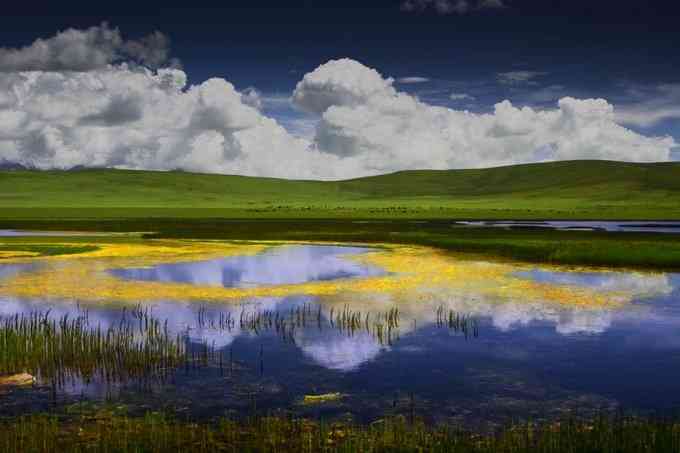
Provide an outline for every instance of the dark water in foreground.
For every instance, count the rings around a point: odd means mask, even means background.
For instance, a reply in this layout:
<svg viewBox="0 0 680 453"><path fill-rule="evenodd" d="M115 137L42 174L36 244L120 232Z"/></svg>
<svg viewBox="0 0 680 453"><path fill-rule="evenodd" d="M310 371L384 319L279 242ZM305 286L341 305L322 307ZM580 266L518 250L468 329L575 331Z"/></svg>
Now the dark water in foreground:
<svg viewBox="0 0 680 453"><path fill-rule="evenodd" d="M366 422L388 413L415 414L441 420L450 419L472 424L523 418L557 417L567 413L587 413L618 408L643 412L671 412L680 406L680 274L650 274L627 272L560 272L537 268L515 273L522 279L632 294L632 302L620 308L589 309L529 303L519 298L490 301L471 296L442 297L445 307L475 320L476 335L437 325L432 306L409 301L408 311L414 319L404 319L393 339L385 342L362 330L350 333L329 326L325 310L323 323L311 322L287 340L271 330L254 331L236 326L228 330L213 327L212 322L229 310L236 319L243 313L270 309L284 314L303 305L316 314L316 298L308 296L257 299L238 306L162 301L153 304L153 316L167 321L173 332L185 332L193 345L208 343L220 351L229 367L212 366L178 370L168 382L141 389L135 384L107 386L103 383L72 382L58 393L64 401L110 398L146 408L171 407L182 415L207 416L281 410L307 415L340 416L349 414ZM382 271L343 259L342 255L363 253L366 249L322 246L298 246L272 250L256 256L114 271L121 278L180 282L204 285L243 286L367 277ZM50 309L50 316L78 315L80 309L71 302L8 299L0 301L0 316ZM4 396L0 414L50 407L49 391L23 389ZM89 309L90 323L106 326L120 322L121 310L114 306ZM302 405L304 395L341 392L341 399L318 405ZM0 282L18 272L31 272L31 268L0 266ZM370 310L364 301L352 309ZM376 294L375 306L385 302Z"/></svg>

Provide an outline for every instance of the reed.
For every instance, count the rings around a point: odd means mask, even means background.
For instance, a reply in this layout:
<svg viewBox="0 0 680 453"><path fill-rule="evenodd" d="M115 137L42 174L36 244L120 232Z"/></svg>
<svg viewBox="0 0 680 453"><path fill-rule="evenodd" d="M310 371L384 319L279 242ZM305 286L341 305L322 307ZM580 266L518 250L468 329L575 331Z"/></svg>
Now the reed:
<svg viewBox="0 0 680 453"><path fill-rule="evenodd" d="M164 377L187 359L186 340L180 335L169 334L167 321L163 323L152 317L147 310L138 309L124 312L119 324L105 329L100 326L91 326L87 312L74 317L64 316L58 319L50 319L49 312L24 314L0 318L0 374L26 372L36 376L39 381L45 381L57 386L63 386L68 380L81 379L86 383L96 379L106 382L126 381L132 379L145 380Z"/></svg>
<svg viewBox="0 0 680 453"><path fill-rule="evenodd" d="M436 325L439 327L447 327L453 331L462 333L466 339L470 337L478 338L479 332L479 324L477 319L467 314L462 314L452 310L446 310L444 306L439 306L436 312Z"/></svg>
<svg viewBox="0 0 680 453"><path fill-rule="evenodd" d="M199 308L196 317L198 327L204 329L222 330L230 332L237 328L243 331L248 331L257 335L267 332L275 332L282 340L295 343L295 332L301 329L316 328L321 331L325 329L334 329L350 337L354 336L363 331L373 337L382 345L390 345L399 338L402 313L395 307L383 312L376 312L352 310L348 304L340 308L332 307L326 312L322 307L311 304L303 304L286 311L274 310L242 309L238 315L231 312L209 313L205 307ZM462 314L452 310L446 311L443 306L436 309L436 328L447 328L462 333L466 338L476 338L479 334L479 325L477 319L467 314ZM414 319L414 330L416 325Z"/></svg>
<svg viewBox="0 0 680 453"><path fill-rule="evenodd" d="M431 426L417 420L411 424L403 418L383 419L367 426L342 423L330 423L281 417L254 417L240 422L224 418L215 421L198 423L182 421L157 413L150 413L143 417L133 418L127 416L99 414L68 419L47 415L34 415L0 422L0 450L4 452L162 452L169 451L214 452L419 452L524 453L599 452L606 453L671 452L680 450L680 424L676 422L626 418L600 418L590 422L569 421L543 425L526 424L513 426L492 434L482 434L464 431L452 426Z"/></svg>

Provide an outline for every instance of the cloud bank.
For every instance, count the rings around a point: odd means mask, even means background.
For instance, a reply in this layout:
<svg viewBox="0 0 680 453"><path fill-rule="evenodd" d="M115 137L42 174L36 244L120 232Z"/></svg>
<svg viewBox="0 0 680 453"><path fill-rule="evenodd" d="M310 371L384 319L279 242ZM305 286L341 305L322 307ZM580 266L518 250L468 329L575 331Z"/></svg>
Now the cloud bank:
<svg viewBox="0 0 680 453"><path fill-rule="evenodd" d="M22 49L3 49L0 56L0 162L42 169L85 166L164 170L177 169L202 172L317 179L347 178L415 168L472 168L555 159L607 159L631 161L667 161L675 143L671 137L648 137L618 125L612 105L602 99L561 98L555 109L543 110L516 107L506 100L495 105L493 113L477 114L430 105L394 88L395 81L352 59L332 60L304 76L292 93L291 102L317 120L313 133L295 136L262 111L263 96L255 89L238 90L225 79L215 78L198 85L188 86L186 73L169 65L165 41L159 35L138 41L123 40L118 31L104 25L82 31L70 30ZM163 60L166 67L153 68ZM124 55L129 61L117 62Z"/></svg>
<svg viewBox="0 0 680 453"><path fill-rule="evenodd" d="M157 31L139 40L124 40L117 28L110 28L106 22L98 26L94 26L85 30L67 29L48 39L37 39L31 45L17 49L0 48L0 72L25 71L87 71L104 68L109 64L119 61L131 60L152 68L160 67L167 62L170 50L169 39L163 34Z"/></svg>
<svg viewBox="0 0 680 453"><path fill-rule="evenodd" d="M429 105L412 96L396 91L390 79L385 79L375 71L349 59L329 62L306 76L297 86L293 98L298 106L321 115L313 145L325 153L340 157L342 161L353 161L356 168L368 173L376 173L405 168L465 168L490 166L549 159L607 159L637 161L660 161L668 159L670 148L676 144L671 137L647 137L635 133L615 123L613 107L604 99L586 99L562 98L554 110L538 111L528 107L519 108L506 101L496 104L492 114L477 114Z"/></svg>

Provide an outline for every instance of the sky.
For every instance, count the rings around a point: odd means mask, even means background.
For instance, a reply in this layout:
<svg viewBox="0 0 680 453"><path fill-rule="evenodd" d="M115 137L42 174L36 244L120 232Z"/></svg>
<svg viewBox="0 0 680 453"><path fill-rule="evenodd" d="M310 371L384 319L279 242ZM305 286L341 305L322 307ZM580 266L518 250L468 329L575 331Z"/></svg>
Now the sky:
<svg viewBox="0 0 680 453"><path fill-rule="evenodd" d="M313 179L349 178L415 168L471 168L566 159L607 159L639 162L680 160L680 56L678 52L680 5L665 1L392 0L394 1L304 1L252 2L230 1L222 8L168 7L161 3L36 2L5 7L0 22L0 165L39 168L107 167L190 171Z"/></svg>

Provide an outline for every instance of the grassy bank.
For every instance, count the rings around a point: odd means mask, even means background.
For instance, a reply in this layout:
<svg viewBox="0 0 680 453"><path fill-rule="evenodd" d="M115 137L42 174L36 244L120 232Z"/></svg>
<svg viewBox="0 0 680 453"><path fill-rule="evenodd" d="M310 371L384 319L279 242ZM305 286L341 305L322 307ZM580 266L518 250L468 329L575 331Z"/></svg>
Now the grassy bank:
<svg viewBox="0 0 680 453"><path fill-rule="evenodd" d="M342 181L301 181L235 176L195 174L179 172L151 172L112 170L50 171L0 171L0 218L9 219L91 218L104 219L146 218L317 219L657 219L680 219L680 163L641 164L601 161L572 161L534 164L475 170L407 171L386 175Z"/></svg>
<svg viewBox="0 0 680 453"><path fill-rule="evenodd" d="M235 221L215 219L121 219L117 220L100 220L0 221L0 227L40 229L110 231L147 231L146 238L219 239L228 240L279 240L378 243L384 242L432 246L456 252L470 253L483 257L558 264L587 265L674 270L680 270L680 234L622 233L591 231L514 230L495 228L458 227L447 221L386 221L358 222L354 221L268 220ZM71 250L77 250L79 241L90 246L98 241L135 241L144 240L124 237L103 238L7 237L0 239L0 250L59 249L67 241Z"/></svg>
<svg viewBox="0 0 680 453"><path fill-rule="evenodd" d="M74 246L58 244L15 243L10 242L8 243L0 241L0 257L6 255L10 257L19 252L18 255L29 256L52 256L84 253L95 250L96 246Z"/></svg>
<svg viewBox="0 0 680 453"><path fill-rule="evenodd" d="M509 428L494 435L479 435L460 431L448 426L435 427L417 423L408 423L402 419L380 420L366 427L340 423L330 424L279 417L257 418L239 422L223 419L210 423L192 423L180 421L154 413L138 418L101 412L68 419L45 415L34 415L0 422L0 449L4 452L152 452L178 451L207 452L425 452L519 453L524 452L621 452L671 452L680 450L680 425L672 422L603 418L591 423L571 422L542 426L523 425Z"/></svg>
<svg viewBox="0 0 680 453"><path fill-rule="evenodd" d="M245 222L214 222L194 223L184 226L167 224L151 237L188 237L211 239L310 240L347 242L376 243L384 242L432 246L455 252L469 253L488 258L498 258L531 262L676 270L680 269L680 235L637 233L619 233L584 231L510 230L491 228L456 227L449 222L374 222L368 223L346 222L295 222L291 221Z"/></svg>

